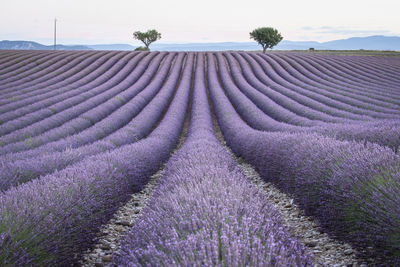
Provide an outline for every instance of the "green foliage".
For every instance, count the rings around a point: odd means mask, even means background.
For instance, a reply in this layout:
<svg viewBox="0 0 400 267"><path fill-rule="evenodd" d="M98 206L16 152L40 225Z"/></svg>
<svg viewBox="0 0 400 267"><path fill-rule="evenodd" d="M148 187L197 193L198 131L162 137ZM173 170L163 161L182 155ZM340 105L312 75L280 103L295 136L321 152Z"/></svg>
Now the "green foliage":
<svg viewBox="0 0 400 267"><path fill-rule="evenodd" d="M145 45L146 50L149 50L149 45L154 42L161 38L161 33L157 32L157 31L153 29L151 30L146 31L148 32L143 32L137 31L133 33L133 38L138 40L142 41ZM140 51L142 51L141 49Z"/></svg>
<svg viewBox="0 0 400 267"><path fill-rule="evenodd" d="M250 32L250 38L253 39L260 44L263 48L263 52L265 53L267 48L271 48L278 44L283 38L279 32L275 29L270 27L261 27L263 28L258 28Z"/></svg>
<svg viewBox="0 0 400 267"><path fill-rule="evenodd" d="M150 49L142 46L140 46L134 49L136 50L133 51L147 51Z"/></svg>

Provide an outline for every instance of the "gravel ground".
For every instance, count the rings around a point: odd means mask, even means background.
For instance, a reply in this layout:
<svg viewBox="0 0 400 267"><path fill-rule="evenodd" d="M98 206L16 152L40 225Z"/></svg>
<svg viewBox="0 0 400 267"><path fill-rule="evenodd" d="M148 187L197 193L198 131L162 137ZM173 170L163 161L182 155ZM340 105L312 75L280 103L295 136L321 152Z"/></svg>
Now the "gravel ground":
<svg viewBox="0 0 400 267"><path fill-rule="evenodd" d="M132 195L130 200L115 213L114 218L111 219L108 224L102 227L99 233L99 238L94 248L85 254L82 261L81 266L97 266L97 267L110 265L113 253L119 249L121 239L131 228L134 222L141 214L142 209L146 206L147 202L150 198L154 188L157 184L158 179L162 176L162 170L159 170L156 174L152 176L149 182L143 190Z"/></svg>
<svg viewBox="0 0 400 267"><path fill-rule="evenodd" d="M142 211L150 198L154 189L158 183L159 177L161 179L165 164L164 164L157 173L152 176L147 184L142 191L132 194L130 199L124 206L120 207L109 222L100 229L96 242L93 248L87 251L83 256L80 266L86 266L84 267L93 266L99 267L106 266L111 266L112 257L114 252L118 251L120 246L120 240L126 235L133 225L135 220L142 215ZM187 112L182 132L177 146L172 153L172 155L178 151L185 141L190 123L190 112ZM188 111L191 111L192 99L192 93L191 93L188 107Z"/></svg>
<svg viewBox="0 0 400 267"><path fill-rule="evenodd" d="M237 157L226 144L222 133L218 125L214 112L212 112L214 128L218 139L231 155L237 161L239 166L251 183L258 187L260 191L267 195L270 201L281 214L284 227L288 229L290 233L304 244L314 255L315 261L313 266L330 266L334 267L351 266L355 266L366 267L370 264L375 265L373 259L365 260L356 257L357 251L351 245L333 239L319 229L317 220L312 217L304 215L304 213L294 202L293 198L282 192L272 184L263 180L250 164L246 163L243 159Z"/></svg>

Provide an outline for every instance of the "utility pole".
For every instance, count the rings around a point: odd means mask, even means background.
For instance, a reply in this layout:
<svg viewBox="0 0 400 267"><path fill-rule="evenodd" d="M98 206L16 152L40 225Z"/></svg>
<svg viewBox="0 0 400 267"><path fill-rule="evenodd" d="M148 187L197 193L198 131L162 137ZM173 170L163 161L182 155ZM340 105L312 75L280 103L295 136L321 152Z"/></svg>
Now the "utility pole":
<svg viewBox="0 0 400 267"><path fill-rule="evenodd" d="M57 20L55 17L54 24L54 50L56 50L56 24Z"/></svg>

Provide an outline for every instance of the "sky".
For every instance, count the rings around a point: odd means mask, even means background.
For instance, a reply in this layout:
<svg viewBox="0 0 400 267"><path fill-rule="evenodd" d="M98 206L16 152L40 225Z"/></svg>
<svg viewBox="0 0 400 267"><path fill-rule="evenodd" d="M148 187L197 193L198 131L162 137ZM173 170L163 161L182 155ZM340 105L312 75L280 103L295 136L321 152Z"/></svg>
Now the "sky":
<svg viewBox="0 0 400 267"><path fill-rule="evenodd" d="M160 43L219 42L249 42L249 32L258 27L273 27L279 30L285 40L298 41L325 41L355 37L375 35L400 36L400 1L396 0L337 0L333 1L313 0L294 1L282 0L203 0L199 1L185 0L107 0L0 0L0 40L29 40L49 45L53 43L54 19L57 18L57 43L68 44L100 44L121 43L139 45L138 41L133 40L132 35L133 31L145 31L149 29L155 29L163 34Z"/></svg>

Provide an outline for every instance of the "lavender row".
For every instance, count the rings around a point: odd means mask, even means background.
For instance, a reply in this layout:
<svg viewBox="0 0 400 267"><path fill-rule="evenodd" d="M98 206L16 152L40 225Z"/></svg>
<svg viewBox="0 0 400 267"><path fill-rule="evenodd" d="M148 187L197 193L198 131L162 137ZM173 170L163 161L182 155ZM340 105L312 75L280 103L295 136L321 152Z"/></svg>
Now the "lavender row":
<svg viewBox="0 0 400 267"><path fill-rule="evenodd" d="M398 76L386 77L388 76L381 77L381 74L384 70L386 74L387 74L386 69L378 65L376 65L372 68L367 65L369 64L354 64L354 57L348 58L345 60L339 60L339 58L335 56L329 57L327 61L328 63L335 62L335 68L344 72L350 72L354 77L361 78L365 80L373 83L377 83L381 84L385 86L393 86L398 87ZM381 72L378 71L381 70Z"/></svg>
<svg viewBox="0 0 400 267"><path fill-rule="evenodd" d="M345 58L337 60L338 58L334 56L323 56L317 57L298 54L297 56L287 55L292 61L297 62L306 68L312 70L318 76L321 72L327 80L331 79L333 83L338 82L344 85L348 84L350 87L354 87L356 89L362 94L373 93L370 95L374 95L374 93L382 94L387 96L389 92L385 90L389 84L376 83L379 79L379 75L377 75L372 79L366 77L362 75L358 75L355 72L358 68L362 68L362 65L348 65L345 67L339 64L347 61L351 63L355 57L349 58ZM375 88L380 88L383 90L380 92L376 92ZM368 74L368 71L364 72Z"/></svg>
<svg viewBox="0 0 400 267"><path fill-rule="evenodd" d="M330 65L326 66L327 63L325 61L321 61L319 58L310 60L306 57L302 58L300 54L297 58L295 57L292 59L302 64L307 68L307 67L312 70L305 73L308 74L314 70L317 74L317 75L324 79L327 74L329 74L335 78L331 78L332 83L337 83L341 80L344 85L354 83L355 83L362 87L358 89L341 87L344 95L350 93L353 95L360 95L380 100L384 104L385 102L394 105L399 104L399 99L400 98L396 97L396 93L389 92L387 88L393 89L393 86L379 86L372 84L366 85L362 83L353 82L353 76L346 73L340 72L335 68L330 68ZM304 65L304 61L307 61L308 65Z"/></svg>
<svg viewBox="0 0 400 267"><path fill-rule="evenodd" d="M42 112L46 112L52 111L51 113L62 111L58 108L56 109L52 106L61 102L88 91L89 84L91 84L90 88L94 88L98 85L100 81L99 77L114 69L113 64L115 67L122 66L128 62L129 62L130 56L121 58L122 55L116 55L112 57L111 53L100 58L90 65L86 66L85 70L80 72L80 73L53 86L46 87L26 93L22 96L8 98L14 100L14 102L1 106L0 110L5 112L0 115L0 120L4 123L11 120L16 119L30 113L32 113L42 108ZM136 57L135 61L139 59L140 57ZM115 63L119 61L116 65Z"/></svg>
<svg viewBox="0 0 400 267"><path fill-rule="evenodd" d="M50 66L54 63L51 59L58 58L66 58L68 53L64 52L59 54L50 53L45 55L39 54L31 54L28 58L28 54L25 56L29 59L20 61L22 62L17 62L20 60L9 59L8 64L1 64L2 71L4 69L4 74L0 76L0 84L3 85L5 84L7 80L15 81L18 77L22 77L36 72L43 68ZM6 90L6 88L2 88L4 89L0 89L0 94L2 95L8 92L13 92L10 90Z"/></svg>
<svg viewBox="0 0 400 267"><path fill-rule="evenodd" d="M308 94L310 93L306 91L304 93L302 88L298 88L295 90L286 87L277 82L273 79L276 75L273 71L267 75L266 71L269 69L263 69L261 65L252 57L244 53L240 54L236 53L231 53L240 63L242 68L249 68L253 71L255 76L259 82L263 84L269 88L287 97L312 110L315 110L326 114L331 116L350 119L355 120L368 120L372 119L372 118L363 114L357 114L328 105L319 101L318 97L321 96L315 93ZM248 78L248 82L252 84L253 82Z"/></svg>
<svg viewBox="0 0 400 267"><path fill-rule="evenodd" d="M0 88L7 88L7 90L19 90L31 87L54 77L55 76L60 74L72 68L88 55L80 51L80 53L76 53L62 57L64 58L57 57L50 60L52 64L46 68L42 69L40 68L36 68L34 73L30 75L26 76L24 75L17 80L13 82L13 81L8 82L7 80L5 84L1 85L0 84Z"/></svg>
<svg viewBox="0 0 400 267"><path fill-rule="evenodd" d="M13 54L8 56L6 61L1 64L0 78L3 79L9 77L8 73L16 71L18 73L25 71L29 71L33 67L37 66L37 65L42 63L46 60L52 58L61 54L67 54L66 51L56 53L54 52L47 53L42 51L25 51L18 54ZM27 65L31 68L23 67ZM1 54L5 53L1 50Z"/></svg>
<svg viewBox="0 0 400 267"><path fill-rule="evenodd" d="M353 57L352 59L355 64L362 64L370 66L371 69L377 71L381 74L383 78L387 78L387 76L390 76L397 83L399 79L397 74L400 69L399 66L399 62L398 58L380 57L374 59L367 57ZM397 67L396 69L396 65L397 63Z"/></svg>
<svg viewBox="0 0 400 267"><path fill-rule="evenodd" d="M42 141L48 142L52 140L45 139L48 137L52 135L56 138L60 138L80 131L86 129L110 114L131 99L147 85L158 70L159 65L165 54L158 55L153 59L154 54L148 57L131 73L121 82L119 75L113 77L118 80L116 86L112 85L117 82L111 79L94 90L87 92L87 94L95 96L63 111L31 125L27 127L13 132L0 138L0 142L9 145L3 147L4 153L16 151L13 147L18 150L18 147L28 149L43 144ZM42 134L36 138L44 139L41 141L33 142L33 137ZM96 95L96 90L100 90L100 94ZM170 67L167 63L163 65ZM126 74L121 74L124 78ZM47 137L44 138L43 132ZM3 125L4 129L7 124ZM70 101L76 100L72 98Z"/></svg>
<svg viewBox="0 0 400 267"><path fill-rule="evenodd" d="M79 64L83 59L93 56L99 56L105 53L94 53L86 54L82 52L79 52L71 54L63 54L63 53L51 58L48 58L44 64L39 64L35 63L36 66L27 71L19 72L24 68L18 69L14 72L9 72L8 77L0 81L0 88L6 88L10 93L8 95L17 94L24 89L39 83L40 81L44 81L52 77L52 72L56 73L60 73L60 70L64 70L66 71L71 70L74 66Z"/></svg>
<svg viewBox="0 0 400 267"><path fill-rule="evenodd" d="M293 81L301 86L302 83L309 84L321 89L350 98L361 106L365 106L368 108L373 110L378 108L383 110L387 109L389 111L398 108L399 102L395 100L387 94L385 95L376 89L382 89L382 86L371 84L366 85L364 84L353 85L351 80L347 78L333 74L322 65L326 62L320 62L314 59L314 63L318 63L319 68L309 67L307 57L303 60L299 56L294 59L289 58L284 55L278 57L271 54L270 58L274 60L284 68L287 72L293 76Z"/></svg>
<svg viewBox="0 0 400 267"><path fill-rule="evenodd" d="M64 94L68 94L70 91L74 92L79 86L82 91L86 87L85 91L98 85L101 75L114 72L117 73L128 61L133 55L122 57L121 52L113 56L113 53L107 53L105 56L100 58L83 71L86 76L82 76L78 74L55 85L48 85L44 84L41 86L35 86L30 89L22 90L23 94L17 96L7 97L8 102L4 101L5 105L0 106L1 111L10 111L18 112L22 107L22 112L25 111L24 107L35 103L41 101L42 105L45 104L45 100L51 101L55 96L60 96ZM87 86L91 84L90 88ZM119 59L122 62L118 62ZM77 80L74 79L76 76Z"/></svg>
<svg viewBox="0 0 400 267"><path fill-rule="evenodd" d="M238 71L232 74L232 78L238 85L241 90L243 88L238 84L247 84L257 90L262 94L257 94L257 98L261 98L264 102L266 97L267 97L287 110L300 116L314 121L329 122L342 122L346 119L338 117L319 111L321 106L323 111L324 106L317 102L310 99L310 101L312 108L301 103L307 102L306 98L300 95L292 94L288 91L285 91L288 93L280 93L277 89L276 91L270 87L262 83L255 75L255 73L262 74L263 72L260 66L254 65L254 72L242 57L237 57L238 65L234 70L241 68L242 74ZM229 66L235 66L234 56L230 53L226 53L225 56L228 60ZM282 86L281 89L285 90ZM297 98L301 100L299 102Z"/></svg>
<svg viewBox="0 0 400 267"><path fill-rule="evenodd" d="M262 89L274 98L271 99L266 95L262 93L250 85L244 76L246 75L248 79L253 79L253 82L256 82L256 77L247 75L251 73L247 67L244 75L243 74L239 66L232 56L228 53L224 54L227 61L226 63L221 53L216 54L218 64L218 70L220 74L221 81L225 88L236 91L240 91L245 95L261 110L266 114L275 120L295 125L309 126L325 124L323 121L316 120L316 118L333 122L345 122L346 120L338 118L326 116L325 114L320 114L301 105L295 105L296 102L292 101L287 101L286 97L278 94L274 94L269 88L259 82L257 85L263 87ZM300 111L302 116L298 115L290 110L285 108L290 107L296 111ZM309 114L305 112L309 110ZM313 118L313 120L308 118L309 117Z"/></svg>
<svg viewBox="0 0 400 267"><path fill-rule="evenodd" d="M296 200L307 213L317 217L325 229L335 235L357 246L365 247L374 246L380 253L383 247L388 254L395 255L400 252L400 231L399 203L400 191L400 157L390 149L373 144L364 145L356 142L340 141L312 133L262 132L252 129L244 123L224 95L216 74L213 57L209 54L208 75L208 82L217 117L227 143L238 156L242 157L248 162L253 165L265 180L274 182L283 190L295 196Z"/></svg>
<svg viewBox="0 0 400 267"><path fill-rule="evenodd" d="M199 53L197 59L191 120L188 137L183 146L168 162L163 172L163 176L142 216L138 220L122 242L122 248L114 258L113 265L122 266L286 266L312 266L312 256L306 252L301 243L293 238L283 229L279 213L257 189L248 182L234 160L219 143L215 136L205 89L203 55Z"/></svg>
<svg viewBox="0 0 400 267"><path fill-rule="evenodd" d="M29 150L23 153L8 154L4 157L0 159L0 190L5 191L9 188L52 172L56 170L60 170L91 155L114 149L118 147L136 142L149 134L160 119L163 113L168 107L168 105L176 89L181 72L182 62L184 54L180 53L167 80L160 91L142 111L126 125L102 139L102 127L94 127L95 129L89 131L83 136L78 135L69 137L56 142L53 142L38 148ZM192 70L193 60L193 54L190 54L184 66L185 69L181 76L185 79L189 76ZM177 93L171 104L171 109L176 109L175 105L180 105L185 95L185 91L182 90ZM111 129L111 122L124 123L124 119L120 116L111 118L105 125ZM96 138L101 139L90 144L78 147L78 145L87 139L91 141ZM139 103L133 101L129 105L137 110ZM137 96L141 98L147 97L142 92ZM128 112L127 117L132 111Z"/></svg>
<svg viewBox="0 0 400 267"><path fill-rule="evenodd" d="M181 98L182 102L173 109L169 109L158 127L146 138L131 145L127 145L115 150L90 157L61 171L40 178L9 190L0 196L0 241L0 260L3 265L61 265L65 266L75 263L79 260L79 255L91 245L100 226L107 221L119 206L126 201L131 193L139 190L169 157L171 151L177 143L182 129L187 107L191 80L191 75L181 79L178 91L182 90L186 92L185 98Z"/></svg>
<svg viewBox="0 0 400 267"><path fill-rule="evenodd" d="M260 109L243 94L236 86L229 82L229 74L224 69L224 65L220 59L218 66L218 72L221 77L222 85L229 100L233 105L242 118L254 129L265 131L278 131L301 132L315 132L327 136L342 140L353 140L364 143L370 142L389 147L397 153L400 145L400 120L397 119L365 122L357 122L341 121L347 123L335 124L329 124L327 123L309 127L298 126L274 120Z"/></svg>
<svg viewBox="0 0 400 267"><path fill-rule="evenodd" d="M365 68L368 64L368 63L357 64L356 62L359 57L340 57L332 56L330 57L320 57L316 58L312 57L309 57L309 61L318 60L321 65L325 66L324 70L325 69L329 69L329 72L333 73L338 76L343 78L345 82L349 80L356 84L368 84L368 82L373 84L376 79L380 77L378 76L384 72L383 84L381 84L382 90L381 94L393 92L392 86L398 87L395 80L392 81L391 85L386 83L387 80L393 79L393 74L387 66L383 68L378 64L374 64L375 66L368 71ZM333 66L329 63L333 60L339 63L348 61L352 63L352 71L349 70L340 66ZM362 73L358 73L362 75L354 75L354 71L358 71L359 68L364 68L364 72L372 74L372 78L365 78ZM381 63L384 57L376 57ZM299 57L302 58L302 56Z"/></svg>
<svg viewBox="0 0 400 267"><path fill-rule="evenodd" d="M49 88L53 89L59 89L62 85L59 83L63 84L68 85L65 80L80 76L81 72L86 70L87 67L91 68L93 72L97 66L98 68L97 62L110 58L114 54L118 54L114 52L112 53L97 53L92 55L88 55L77 58L79 60L75 66L64 72L59 73L56 75L52 75L46 80L42 82L35 84L22 83L17 89L13 87L8 87L7 82L4 86L11 90L8 94L3 94L4 99L1 102L2 106L12 103L19 103L17 102L30 97L37 97L44 94L50 92Z"/></svg>
<svg viewBox="0 0 400 267"><path fill-rule="evenodd" d="M260 56L250 54L261 66L268 74L273 79L278 83L288 88L302 93L302 94L314 99L329 106L356 114L364 114L378 118L392 118L395 114L399 115L400 113L398 110L388 110L383 108L379 109L374 105L368 105L368 104L349 97L338 94L338 93L326 90L304 83L300 86L293 83L293 76L287 73L280 65L272 61L268 62L272 65L265 64L267 58L260 58Z"/></svg>

